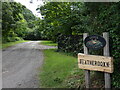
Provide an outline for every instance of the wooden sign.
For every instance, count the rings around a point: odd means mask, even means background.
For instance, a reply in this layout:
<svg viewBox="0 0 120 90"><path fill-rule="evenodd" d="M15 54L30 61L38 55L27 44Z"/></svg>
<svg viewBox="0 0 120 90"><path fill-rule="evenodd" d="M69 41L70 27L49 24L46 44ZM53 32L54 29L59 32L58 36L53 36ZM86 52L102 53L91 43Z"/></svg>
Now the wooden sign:
<svg viewBox="0 0 120 90"><path fill-rule="evenodd" d="M100 71L104 72L113 73L113 58L111 57L102 56L92 55L87 55L79 53L78 56L78 67L81 69L91 70Z"/></svg>
<svg viewBox="0 0 120 90"><path fill-rule="evenodd" d="M106 45L106 41L105 40L102 36L96 35L91 35L87 37L86 37L84 41L86 47L93 50L98 50L102 48Z"/></svg>

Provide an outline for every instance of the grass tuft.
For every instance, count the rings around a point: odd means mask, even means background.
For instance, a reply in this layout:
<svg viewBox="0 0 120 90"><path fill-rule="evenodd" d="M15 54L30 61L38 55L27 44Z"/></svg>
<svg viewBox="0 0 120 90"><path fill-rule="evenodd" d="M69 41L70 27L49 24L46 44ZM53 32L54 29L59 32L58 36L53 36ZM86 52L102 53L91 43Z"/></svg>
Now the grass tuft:
<svg viewBox="0 0 120 90"><path fill-rule="evenodd" d="M50 46L57 46L57 43L55 43L52 41L41 41L40 44Z"/></svg>

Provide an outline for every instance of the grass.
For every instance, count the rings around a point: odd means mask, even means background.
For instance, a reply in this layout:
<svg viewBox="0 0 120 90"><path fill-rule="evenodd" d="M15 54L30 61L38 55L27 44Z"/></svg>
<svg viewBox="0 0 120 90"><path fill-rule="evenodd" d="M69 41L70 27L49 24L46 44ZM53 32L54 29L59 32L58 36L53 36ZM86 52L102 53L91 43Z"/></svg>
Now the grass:
<svg viewBox="0 0 120 90"><path fill-rule="evenodd" d="M77 62L77 58L67 55L63 53L57 52L55 52L55 49L50 49L48 50L44 50L44 63L40 73L40 87L47 88L64 88L69 87L67 88L75 87L79 87L82 82L83 84L83 71L77 68L78 66Z"/></svg>
<svg viewBox="0 0 120 90"><path fill-rule="evenodd" d="M22 40L22 41L10 42L4 43L1 45L0 46L0 50L1 48L4 49L14 45L25 42L27 42L27 40Z"/></svg>
<svg viewBox="0 0 120 90"><path fill-rule="evenodd" d="M40 44L50 46L57 46L57 43L52 42L54 41L50 41L44 40L46 41L41 41Z"/></svg>

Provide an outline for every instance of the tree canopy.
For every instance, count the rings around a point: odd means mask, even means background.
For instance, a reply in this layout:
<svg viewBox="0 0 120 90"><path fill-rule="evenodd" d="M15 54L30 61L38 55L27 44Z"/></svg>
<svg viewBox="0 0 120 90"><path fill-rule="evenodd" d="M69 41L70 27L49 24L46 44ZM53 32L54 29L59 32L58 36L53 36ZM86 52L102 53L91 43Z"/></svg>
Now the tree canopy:
<svg viewBox="0 0 120 90"><path fill-rule="evenodd" d="M33 35L31 36L35 36L34 35L33 31L34 33L35 31L36 30L32 30L36 27L35 24L36 20L37 22L37 17L34 16L32 12L23 5L19 3L13 2L2 2L2 30L3 42L14 41L22 39L27 39L25 38L29 39L31 37L30 34L31 32Z"/></svg>

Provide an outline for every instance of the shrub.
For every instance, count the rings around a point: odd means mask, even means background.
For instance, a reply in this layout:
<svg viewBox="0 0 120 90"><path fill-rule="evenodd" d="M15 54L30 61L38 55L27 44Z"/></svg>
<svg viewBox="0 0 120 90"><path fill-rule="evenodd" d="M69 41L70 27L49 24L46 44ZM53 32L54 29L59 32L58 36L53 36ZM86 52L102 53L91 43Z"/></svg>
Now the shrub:
<svg viewBox="0 0 120 90"><path fill-rule="evenodd" d="M68 53L72 53L73 55L77 55L77 53L82 52L83 52L82 38L82 35L59 35L58 40L58 50L63 51Z"/></svg>

